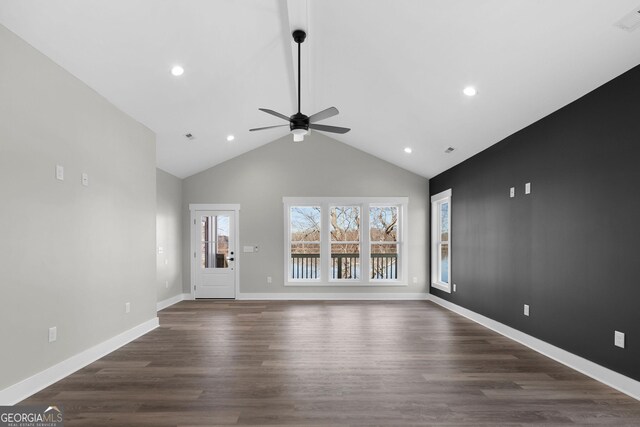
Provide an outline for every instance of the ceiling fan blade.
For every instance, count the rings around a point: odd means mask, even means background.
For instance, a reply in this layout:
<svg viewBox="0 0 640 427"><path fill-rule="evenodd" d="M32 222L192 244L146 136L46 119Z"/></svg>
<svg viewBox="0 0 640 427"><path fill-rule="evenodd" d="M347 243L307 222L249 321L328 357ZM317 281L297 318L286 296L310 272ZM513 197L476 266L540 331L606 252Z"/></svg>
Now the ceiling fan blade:
<svg viewBox="0 0 640 427"><path fill-rule="evenodd" d="M345 128L341 127L331 126L316 124L310 124L309 127L316 130L321 131L334 133L343 134L349 132L350 130L349 128Z"/></svg>
<svg viewBox="0 0 640 427"><path fill-rule="evenodd" d="M314 114L309 117L309 122L312 123L320 121L334 116L339 114L339 113L338 109L334 107L331 107L324 110Z"/></svg>
<svg viewBox="0 0 640 427"><path fill-rule="evenodd" d="M290 126L288 125L274 125L276 126L271 126L256 128L251 129L248 131L256 131L268 129L282 127Z"/></svg>
<svg viewBox="0 0 640 427"><path fill-rule="evenodd" d="M259 110L272 115L278 117L287 121L291 121L289 120L291 119L283 114L276 112L272 110L263 108L259 108Z"/></svg>

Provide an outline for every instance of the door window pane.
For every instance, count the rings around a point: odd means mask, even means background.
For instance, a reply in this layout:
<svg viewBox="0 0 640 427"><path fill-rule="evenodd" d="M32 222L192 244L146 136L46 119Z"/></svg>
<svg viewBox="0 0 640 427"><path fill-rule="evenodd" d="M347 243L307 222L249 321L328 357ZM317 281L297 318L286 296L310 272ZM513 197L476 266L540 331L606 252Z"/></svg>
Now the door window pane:
<svg viewBox="0 0 640 427"><path fill-rule="evenodd" d="M230 229L229 222L229 216L225 215L202 215L201 220L201 268L228 268L229 240Z"/></svg>

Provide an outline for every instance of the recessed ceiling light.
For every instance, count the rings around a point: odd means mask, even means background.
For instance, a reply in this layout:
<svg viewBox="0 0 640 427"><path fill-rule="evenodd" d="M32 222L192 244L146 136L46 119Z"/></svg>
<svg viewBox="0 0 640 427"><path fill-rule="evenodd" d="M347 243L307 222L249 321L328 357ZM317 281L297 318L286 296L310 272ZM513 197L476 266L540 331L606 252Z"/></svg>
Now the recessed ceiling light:
<svg viewBox="0 0 640 427"><path fill-rule="evenodd" d="M477 89L471 86L467 86L469 87L464 88L463 93L468 96L471 97L476 95L477 93Z"/></svg>
<svg viewBox="0 0 640 427"><path fill-rule="evenodd" d="M184 68L178 65L171 67L171 74L174 76L181 76L184 72Z"/></svg>
<svg viewBox="0 0 640 427"><path fill-rule="evenodd" d="M235 139L234 135L228 135L226 139L228 140L226 141L233 141Z"/></svg>
<svg viewBox="0 0 640 427"><path fill-rule="evenodd" d="M413 148L408 147L404 148L404 152L408 154L411 154L412 153L412 149Z"/></svg>

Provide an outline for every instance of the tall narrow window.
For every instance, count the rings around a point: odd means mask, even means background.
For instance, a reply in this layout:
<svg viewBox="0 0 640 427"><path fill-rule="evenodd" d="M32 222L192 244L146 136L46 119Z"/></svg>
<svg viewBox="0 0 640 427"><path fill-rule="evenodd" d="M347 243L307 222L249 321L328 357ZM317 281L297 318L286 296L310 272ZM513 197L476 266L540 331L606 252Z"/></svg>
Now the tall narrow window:
<svg viewBox="0 0 640 427"><path fill-rule="evenodd" d="M359 206L343 206L339 207L330 207L331 266L331 279L340 280L355 280L360 278L360 227L361 219Z"/></svg>
<svg viewBox="0 0 640 427"><path fill-rule="evenodd" d="M399 215L399 206L374 206L369 208L370 248L370 278L373 280L396 280L398 277L398 250L400 245L398 229Z"/></svg>
<svg viewBox="0 0 640 427"><path fill-rule="evenodd" d="M289 232L290 238L290 262L289 279L319 279L320 275L321 221L321 208L318 206L292 206L290 209L290 228Z"/></svg>
<svg viewBox="0 0 640 427"><path fill-rule="evenodd" d="M432 261L431 265L432 275L432 286L438 289L450 292L451 274L451 190L447 190L431 197L432 211L432 231L431 235L432 243Z"/></svg>

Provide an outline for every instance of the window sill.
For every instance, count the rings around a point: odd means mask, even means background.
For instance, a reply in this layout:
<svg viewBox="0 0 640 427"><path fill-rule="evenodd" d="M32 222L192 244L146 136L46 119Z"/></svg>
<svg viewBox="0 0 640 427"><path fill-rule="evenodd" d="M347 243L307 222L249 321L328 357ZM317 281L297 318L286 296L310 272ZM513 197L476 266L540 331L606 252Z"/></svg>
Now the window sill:
<svg viewBox="0 0 640 427"><path fill-rule="evenodd" d="M431 286L434 288L435 288L448 293L451 293L451 289L449 284L447 284L436 282L432 282Z"/></svg>

